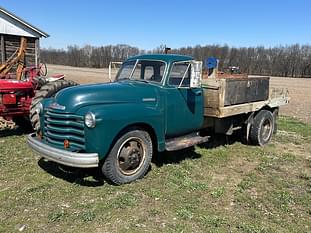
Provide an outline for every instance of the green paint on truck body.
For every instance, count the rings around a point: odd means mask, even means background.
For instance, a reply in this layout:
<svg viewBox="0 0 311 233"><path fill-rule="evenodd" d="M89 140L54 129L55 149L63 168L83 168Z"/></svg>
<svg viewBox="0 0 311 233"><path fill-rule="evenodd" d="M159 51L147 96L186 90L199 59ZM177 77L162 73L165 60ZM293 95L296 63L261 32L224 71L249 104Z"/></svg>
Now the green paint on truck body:
<svg viewBox="0 0 311 233"><path fill-rule="evenodd" d="M195 131L201 128L203 124L203 94L201 88L192 89L188 87L179 88L176 86L169 85L168 80L173 64L177 62L192 61L194 58L187 56L158 54L160 55L146 55L131 57L126 62L141 60L152 61L161 61L166 64L162 79L159 83L125 79L110 83L83 85L68 88L61 91L52 99L47 99L43 101L44 110L41 116L41 125L43 125L46 114L52 104L65 107L62 109L53 110L60 114L70 114L78 117L67 119L77 121L73 123L69 122L70 127L75 127L75 124L81 124L86 113L91 112L96 116L96 126L93 128L89 128L84 125L83 146L83 152L92 153L98 153L102 160L108 153L115 140L119 137L123 130L130 126L137 125L146 129L153 135L156 141L158 151L163 151L165 148L165 139ZM46 140L44 128L43 133L44 143L60 148L62 148L62 144L56 144L52 141ZM66 136L66 128L65 126L62 131ZM76 147L68 149L76 152Z"/></svg>

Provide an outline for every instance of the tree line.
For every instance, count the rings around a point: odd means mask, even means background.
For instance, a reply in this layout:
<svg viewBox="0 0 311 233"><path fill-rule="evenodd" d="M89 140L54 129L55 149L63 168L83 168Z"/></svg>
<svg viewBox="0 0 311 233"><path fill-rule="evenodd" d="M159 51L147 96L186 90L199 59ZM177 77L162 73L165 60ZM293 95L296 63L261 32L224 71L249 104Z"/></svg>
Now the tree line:
<svg viewBox="0 0 311 233"><path fill-rule="evenodd" d="M198 45L193 47L189 46L171 50L170 53L190 55L196 59L205 61L207 57L216 57L220 61L219 66L219 70L224 70L230 66L239 66L242 73L276 76L299 77L311 77L311 45L303 45L296 44L285 46L278 46L267 48L262 46L252 47L230 47L226 45L210 45L202 46ZM127 58L134 55L149 53L163 53L165 46L161 45L153 50L148 51L127 45L112 45L96 47L88 45L81 47L75 46L68 46L66 50L60 49L41 49L41 60L46 63L53 64L57 64L81 67L86 67L101 68L108 67L110 61L123 61Z"/></svg>

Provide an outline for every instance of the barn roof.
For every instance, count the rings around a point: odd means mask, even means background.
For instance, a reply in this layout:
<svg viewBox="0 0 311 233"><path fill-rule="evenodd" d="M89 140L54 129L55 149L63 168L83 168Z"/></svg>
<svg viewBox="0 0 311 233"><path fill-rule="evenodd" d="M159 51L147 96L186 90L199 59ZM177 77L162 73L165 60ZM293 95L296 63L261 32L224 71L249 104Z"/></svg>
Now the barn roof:
<svg viewBox="0 0 311 233"><path fill-rule="evenodd" d="M14 14L0 6L0 33L5 34L17 35L35 37L49 37L49 35L48 34L29 23Z"/></svg>

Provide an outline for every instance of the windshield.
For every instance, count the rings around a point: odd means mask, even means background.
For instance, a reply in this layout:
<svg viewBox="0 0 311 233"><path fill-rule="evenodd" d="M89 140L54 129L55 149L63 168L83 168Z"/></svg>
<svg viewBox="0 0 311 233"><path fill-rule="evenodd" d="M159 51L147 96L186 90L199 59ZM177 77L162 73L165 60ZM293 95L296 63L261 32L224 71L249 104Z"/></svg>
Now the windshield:
<svg viewBox="0 0 311 233"><path fill-rule="evenodd" d="M155 82L160 83L162 80L165 68L165 63L160 61L144 60L133 60L135 61L124 62L117 75L116 80L128 79L133 80L142 80Z"/></svg>

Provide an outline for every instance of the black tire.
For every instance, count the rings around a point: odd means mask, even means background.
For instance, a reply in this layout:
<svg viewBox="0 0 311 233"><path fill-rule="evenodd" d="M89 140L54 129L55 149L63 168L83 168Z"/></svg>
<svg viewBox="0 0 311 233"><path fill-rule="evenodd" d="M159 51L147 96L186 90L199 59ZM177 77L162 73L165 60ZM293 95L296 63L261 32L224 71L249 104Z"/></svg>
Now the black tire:
<svg viewBox="0 0 311 233"><path fill-rule="evenodd" d="M132 182L143 177L147 172L151 162L153 151L153 146L152 141L150 135L146 131L138 129L129 129L118 139L112 148L101 167L103 174L107 180L117 185L128 183Z"/></svg>
<svg viewBox="0 0 311 233"><path fill-rule="evenodd" d="M251 124L250 134L249 136L252 143L252 144L257 145L263 146L268 143L271 139L272 135L274 131L274 119L273 115L270 111L266 110L261 110L254 118L252 125Z"/></svg>
<svg viewBox="0 0 311 233"><path fill-rule="evenodd" d="M69 87L78 85L78 84L70 80L57 80L59 81L51 82L47 83L35 92L35 96L33 97L30 109L30 121L33 128L37 133L40 129L40 126L39 115L36 111L36 106L39 102L45 98L49 98L55 96L56 93L61 90Z"/></svg>
<svg viewBox="0 0 311 233"><path fill-rule="evenodd" d="M48 83L47 79L45 77L37 76L32 79L33 87L36 89L34 90L38 90L43 86Z"/></svg>

